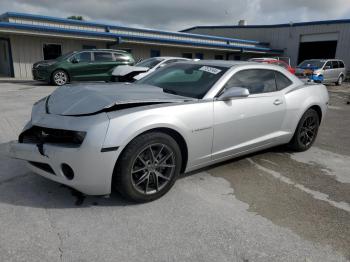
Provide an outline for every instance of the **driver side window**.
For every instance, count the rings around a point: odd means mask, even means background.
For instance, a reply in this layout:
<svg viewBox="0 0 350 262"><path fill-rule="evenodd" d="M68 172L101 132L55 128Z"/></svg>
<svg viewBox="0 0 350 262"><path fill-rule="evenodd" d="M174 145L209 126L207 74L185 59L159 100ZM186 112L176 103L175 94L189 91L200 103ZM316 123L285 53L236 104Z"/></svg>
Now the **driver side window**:
<svg viewBox="0 0 350 262"><path fill-rule="evenodd" d="M226 83L224 87L225 89L233 87L238 87L247 88L251 94L256 94L272 92L278 91L277 90L274 71L265 69L249 69L240 71L233 75L231 79Z"/></svg>

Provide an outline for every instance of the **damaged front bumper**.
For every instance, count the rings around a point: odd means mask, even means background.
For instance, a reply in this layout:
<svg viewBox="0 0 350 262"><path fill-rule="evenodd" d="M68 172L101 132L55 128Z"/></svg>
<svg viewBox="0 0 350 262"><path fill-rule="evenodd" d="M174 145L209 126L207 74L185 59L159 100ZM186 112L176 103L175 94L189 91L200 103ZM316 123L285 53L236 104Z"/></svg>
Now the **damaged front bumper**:
<svg viewBox="0 0 350 262"><path fill-rule="evenodd" d="M36 173L54 181L67 185L85 194L92 195L106 195L111 193L111 181L114 168L119 152L117 147L112 150L104 150L103 146L109 123L108 116L104 113L92 116L84 117L72 117L47 114L40 103L33 108L32 120L26 126L20 136L19 141L12 141L8 146L8 155L13 158L27 160L30 169ZM70 132L84 134L84 138L80 141L75 138L70 140ZM62 141L57 134L64 134ZM39 137L32 134L41 134Z"/></svg>

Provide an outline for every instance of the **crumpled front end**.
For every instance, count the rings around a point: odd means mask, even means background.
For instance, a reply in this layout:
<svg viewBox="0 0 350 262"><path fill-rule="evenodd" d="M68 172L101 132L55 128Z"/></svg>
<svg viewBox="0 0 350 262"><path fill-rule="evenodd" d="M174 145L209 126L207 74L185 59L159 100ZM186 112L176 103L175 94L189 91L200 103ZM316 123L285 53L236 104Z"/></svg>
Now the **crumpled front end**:
<svg viewBox="0 0 350 262"><path fill-rule="evenodd" d="M110 194L111 190L111 180L118 153L117 147L112 150L103 148L105 136L109 124L109 120L107 114L103 113L87 117L64 116L48 114L45 109L45 101L43 100L33 106L32 119L25 127L19 137L18 141L12 141L9 146L9 155L14 158L25 160L27 161L31 170L47 178L74 188L83 193L90 195L103 195Z"/></svg>

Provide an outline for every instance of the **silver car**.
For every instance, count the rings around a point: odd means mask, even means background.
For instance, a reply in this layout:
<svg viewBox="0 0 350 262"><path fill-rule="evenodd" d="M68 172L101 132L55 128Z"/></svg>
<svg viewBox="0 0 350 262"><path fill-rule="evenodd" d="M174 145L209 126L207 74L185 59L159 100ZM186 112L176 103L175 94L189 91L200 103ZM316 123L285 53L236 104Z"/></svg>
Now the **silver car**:
<svg viewBox="0 0 350 262"><path fill-rule="evenodd" d="M163 67L172 63L183 61L189 61L190 59L178 57L153 57L144 60L140 62L133 66L127 65L118 66L113 70L112 75L115 81L124 82L132 82L136 80L139 80L146 76Z"/></svg>
<svg viewBox="0 0 350 262"><path fill-rule="evenodd" d="M15 158L26 160L33 171L47 178L72 187L86 194L95 195L103 195L110 194L113 187L130 200L141 202L150 201L160 197L170 189L181 172L188 172L232 158L279 145L287 144L296 151L303 151L309 149L315 141L319 126L326 112L328 101L328 93L324 85L306 84L279 66L249 62L221 61L206 61L174 63L157 71L134 84L107 84L66 86L55 90L51 95L40 100L34 104L31 119L17 139L10 144L10 155Z"/></svg>
<svg viewBox="0 0 350 262"><path fill-rule="evenodd" d="M334 59L313 59L311 60L306 60L297 66L296 73L297 76L302 77L308 76L308 77L316 82L329 83L334 83L341 86L346 77L346 68L344 63L342 60Z"/></svg>

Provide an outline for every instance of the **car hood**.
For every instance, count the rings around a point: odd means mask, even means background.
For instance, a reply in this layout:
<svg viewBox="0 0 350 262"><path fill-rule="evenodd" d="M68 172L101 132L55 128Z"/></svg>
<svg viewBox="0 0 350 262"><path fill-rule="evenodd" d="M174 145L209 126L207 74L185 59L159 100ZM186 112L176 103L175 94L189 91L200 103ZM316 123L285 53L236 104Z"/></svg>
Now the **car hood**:
<svg viewBox="0 0 350 262"><path fill-rule="evenodd" d="M113 70L112 75L115 76L125 76L133 72L145 72L149 70L149 68L147 67L132 66L126 65L121 65L123 66L118 66Z"/></svg>
<svg viewBox="0 0 350 262"><path fill-rule="evenodd" d="M113 110L114 107L118 108L121 105L140 106L161 103L177 103L186 101L197 100L197 99L175 95L163 92L163 89L155 86L135 84L124 84L110 84L88 85L71 85L60 87L53 92L46 101L47 112L53 114L71 116L88 115L95 114L107 110Z"/></svg>

